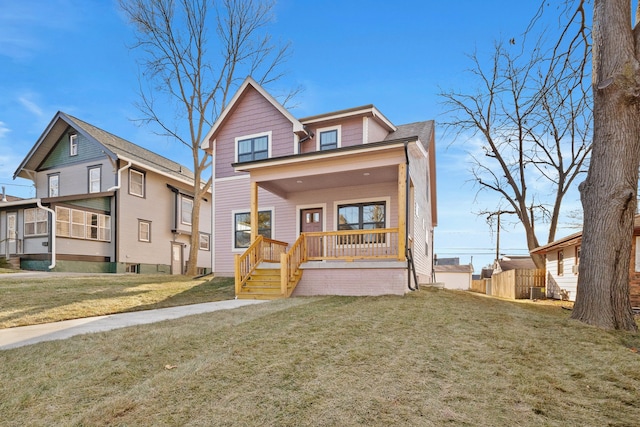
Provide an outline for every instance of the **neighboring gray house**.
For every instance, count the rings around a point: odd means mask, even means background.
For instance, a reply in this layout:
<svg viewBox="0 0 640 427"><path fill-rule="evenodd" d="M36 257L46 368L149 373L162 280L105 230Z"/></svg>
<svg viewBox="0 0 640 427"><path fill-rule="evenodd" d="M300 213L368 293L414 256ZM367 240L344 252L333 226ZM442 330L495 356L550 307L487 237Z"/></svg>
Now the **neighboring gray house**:
<svg viewBox="0 0 640 427"><path fill-rule="evenodd" d="M62 112L58 112L13 175L34 181L36 198L0 202L0 257L19 258L23 269L63 271L83 271L181 274L185 269L190 249L193 172L179 164ZM211 197L202 204L198 269L201 274L211 271Z"/></svg>

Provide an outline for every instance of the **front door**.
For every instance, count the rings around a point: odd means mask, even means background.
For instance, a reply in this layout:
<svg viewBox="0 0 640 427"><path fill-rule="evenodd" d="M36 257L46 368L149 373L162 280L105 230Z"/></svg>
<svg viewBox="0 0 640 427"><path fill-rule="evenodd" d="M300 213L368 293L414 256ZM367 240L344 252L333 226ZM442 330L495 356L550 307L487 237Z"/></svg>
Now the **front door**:
<svg viewBox="0 0 640 427"><path fill-rule="evenodd" d="M179 275L183 273L182 269L183 261L183 248L182 244L172 243L171 269L171 273L175 275Z"/></svg>
<svg viewBox="0 0 640 427"><path fill-rule="evenodd" d="M7 214L7 238L6 236L7 248L8 254L17 254L17 212L12 212Z"/></svg>
<svg viewBox="0 0 640 427"><path fill-rule="evenodd" d="M322 208L312 208L310 209L305 209L301 210L300 224L301 224L300 228L301 232L323 232L323 217L322 219L323 212ZM308 240L307 245L308 257L317 257L322 256L322 238L315 238Z"/></svg>

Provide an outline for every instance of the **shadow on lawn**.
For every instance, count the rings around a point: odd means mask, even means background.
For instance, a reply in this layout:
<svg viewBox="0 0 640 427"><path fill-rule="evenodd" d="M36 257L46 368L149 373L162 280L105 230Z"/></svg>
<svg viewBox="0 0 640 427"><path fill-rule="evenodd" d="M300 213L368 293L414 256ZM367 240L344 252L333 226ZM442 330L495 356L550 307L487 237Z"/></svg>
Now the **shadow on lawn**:
<svg viewBox="0 0 640 427"><path fill-rule="evenodd" d="M235 295L234 282L234 278L226 277L215 277L209 280L182 292L171 296L163 300L150 304L136 306L126 310L123 312L130 312L164 308L177 306L235 299Z"/></svg>

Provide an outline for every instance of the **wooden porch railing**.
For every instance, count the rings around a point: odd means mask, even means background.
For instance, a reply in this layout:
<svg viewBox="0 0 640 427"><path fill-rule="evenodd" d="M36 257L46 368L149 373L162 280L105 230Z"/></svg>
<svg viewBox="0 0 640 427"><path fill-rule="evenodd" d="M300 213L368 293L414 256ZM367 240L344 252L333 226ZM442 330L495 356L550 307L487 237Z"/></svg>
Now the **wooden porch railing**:
<svg viewBox="0 0 640 427"><path fill-rule="evenodd" d="M299 267L306 260L305 241L305 234L301 234L288 252L281 255L281 291L284 296L289 297L300 278ZM291 289L289 289L289 284L292 283Z"/></svg>
<svg viewBox="0 0 640 427"><path fill-rule="evenodd" d="M388 229L348 230L322 232L310 232L304 233L306 240L306 260L317 260L340 259L344 260L367 259L397 259L399 255L398 228Z"/></svg>
<svg viewBox="0 0 640 427"><path fill-rule="evenodd" d="M236 296L240 293L242 287L261 262L280 262L281 294L285 297L289 297L300 278L300 265L304 262L310 260L345 260L368 259L399 259L399 231L397 227L388 229L348 230L321 232L310 232L302 233L287 253L287 243L265 238L260 235L256 239L242 255L236 255L235 262L235 288Z"/></svg>
<svg viewBox="0 0 640 427"><path fill-rule="evenodd" d="M264 261L271 262L279 262L281 254L286 252L287 243L265 238L260 234L256 239L242 255L237 254L235 258L235 291L237 296L243 286L259 264Z"/></svg>

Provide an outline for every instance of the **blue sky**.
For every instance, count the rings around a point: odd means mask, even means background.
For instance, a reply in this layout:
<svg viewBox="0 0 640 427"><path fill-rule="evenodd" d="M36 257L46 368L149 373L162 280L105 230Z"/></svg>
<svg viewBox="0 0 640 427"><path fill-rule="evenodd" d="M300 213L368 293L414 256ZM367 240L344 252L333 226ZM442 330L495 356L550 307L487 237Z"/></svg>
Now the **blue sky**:
<svg viewBox="0 0 640 427"><path fill-rule="evenodd" d="M280 0L275 7L276 22L269 28L275 39L291 42L293 54L285 66L286 76L272 90L301 86L304 90L297 98L292 114L301 117L372 103L396 124L433 119L440 123L447 119L437 94L442 89L475 90L464 70L471 66L466 54L477 50L480 56L492 53L494 40L520 37L538 5L538 1L466 0L446 2L432 0L364 1L326 0L322 1ZM6 186L8 194L33 198L34 191L28 180L11 180L14 171L59 109L186 165L191 165L190 154L178 143L154 135L149 127L138 127L130 120L140 116L136 109L138 69L136 65L137 52L129 50L134 34L113 0L0 0L0 185ZM438 126L436 140L439 222L435 234L435 250L440 257L459 256L463 264L472 261L477 270L493 260L495 253L495 236L478 211L495 208L498 200L486 193L476 196L476 189L470 179L465 151L472 142L461 139L454 141ZM521 226L509 226L501 234L501 253L526 254L526 245ZM566 198L567 210L579 207L578 197L574 192ZM561 237L576 230L559 228L557 236Z"/></svg>

